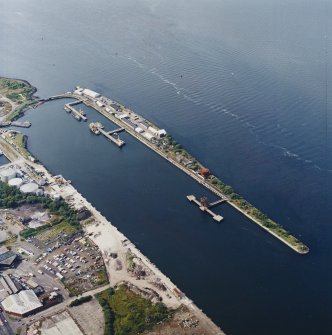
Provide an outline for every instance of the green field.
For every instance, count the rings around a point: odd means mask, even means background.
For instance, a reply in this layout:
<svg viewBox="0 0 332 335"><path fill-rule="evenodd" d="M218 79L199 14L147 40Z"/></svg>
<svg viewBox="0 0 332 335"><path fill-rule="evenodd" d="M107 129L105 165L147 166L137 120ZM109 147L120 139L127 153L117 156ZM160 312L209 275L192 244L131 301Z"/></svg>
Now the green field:
<svg viewBox="0 0 332 335"><path fill-rule="evenodd" d="M23 80L0 77L0 94L10 100L16 108L13 111L11 107L6 109L6 113L8 113L6 117L6 121L11 121L17 119L22 114L24 109L35 102L33 95L36 92L36 88L32 86L27 82Z"/></svg>
<svg viewBox="0 0 332 335"><path fill-rule="evenodd" d="M151 329L159 322L168 318L172 315L172 311L168 309L164 304L160 303L155 304L133 292L125 285L121 285L116 290L110 289L104 291L96 295L99 302L103 309L105 320L105 330L104 335L135 335Z"/></svg>

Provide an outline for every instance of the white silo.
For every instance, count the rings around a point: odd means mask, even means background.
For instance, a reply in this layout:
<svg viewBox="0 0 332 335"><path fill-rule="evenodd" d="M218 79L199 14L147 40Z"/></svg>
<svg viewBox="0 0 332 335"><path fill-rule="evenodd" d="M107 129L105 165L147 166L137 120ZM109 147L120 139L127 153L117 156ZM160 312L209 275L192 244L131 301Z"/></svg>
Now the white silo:
<svg viewBox="0 0 332 335"><path fill-rule="evenodd" d="M0 173L0 177L1 181L6 182L11 179L16 177L16 170L12 168L8 168L6 169L1 171Z"/></svg>
<svg viewBox="0 0 332 335"><path fill-rule="evenodd" d="M33 182L29 182L31 183L24 184L20 187L20 191L27 194L29 193L33 193L35 194L37 192L38 188L39 188L37 184Z"/></svg>
<svg viewBox="0 0 332 335"><path fill-rule="evenodd" d="M20 188L23 183L23 180L20 178L13 178L8 181L8 185L13 187Z"/></svg>

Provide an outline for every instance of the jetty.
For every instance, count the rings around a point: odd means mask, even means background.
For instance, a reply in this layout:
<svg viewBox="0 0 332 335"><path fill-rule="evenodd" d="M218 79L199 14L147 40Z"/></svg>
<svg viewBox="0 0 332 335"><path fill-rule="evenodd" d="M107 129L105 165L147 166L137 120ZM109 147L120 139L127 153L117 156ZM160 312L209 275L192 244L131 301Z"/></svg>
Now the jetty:
<svg viewBox="0 0 332 335"><path fill-rule="evenodd" d="M118 137L112 136L124 130L124 128L119 128L112 131L105 131L103 128L105 127L99 122L95 122L97 123L92 123L89 125L90 129L93 133L97 135L101 134L103 135L109 140L120 148L124 145L125 145L125 142Z"/></svg>
<svg viewBox="0 0 332 335"><path fill-rule="evenodd" d="M84 110L78 110L73 107L73 106L77 105L81 103L81 101L76 101L64 105L64 109L69 113L72 113L76 120L77 119L79 122L80 120L87 121L87 117L86 117L84 112L82 111Z"/></svg>
<svg viewBox="0 0 332 335"><path fill-rule="evenodd" d="M117 134L120 132L124 131L125 129L121 127L122 128L120 128L110 131L106 132L110 135Z"/></svg>
<svg viewBox="0 0 332 335"><path fill-rule="evenodd" d="M29 121L13 121L9 124L12 126L25 128L29 128L31 126L31 122Z"/></svg>
<svg viewBox="0 0 332 335"><path fill-rule="evenodd" d="M166 131L157 127L141 116L111 99L89 89L85 89L77 86L73 92L66 92L61 95L56 95L44 100L44 102L63 98L71 98L77 100L77 104L83 103L87 106L92 108L124 130L162 157L219 197L218 203L212 204L205 211L217 219L221 219L211 211L211 207L215 206L219 203L226 202L238 211L283 243L301 255L309 253L309 248L303 243L277 223L268 217L239 195L234 192L231 187L225 184L215 176L211 174L208 179L205 174L200 174L195 169L190 167L190 164L179 160L177 156L172 153L172 146L165 149L162 138L167 136ZM102 134L114 143L122 145L119 139L116 139L107 132L103 130ZM196 159L196 165L201 166ZM205 168L203 170L210 171ZM212 214L207 211L208 209Z"/></svg>
<svg viewBox="0 0 332 335"><path fill-rule="evenodd" d="M119 138L116 138L111 135L106 131L102 130L104 129L99 129L100 133L106 137L108 139L119 147L123 147L121 146L125 145L125 142Z"/></svg>
<svg viewBox="0 0 332 335"><path fill-rule="evenodd" d="M215 206L218 204L220 204L226 200L222 199L221 199L211 204L205 204L201 201L198 201L194 195L188 195L187 198L190 202L192 202L198 206L200 210L207 213L212 216L212 217L215 221L220 222L224 219L223 218L221 215L216 214L212 211L210 209L211 206Z"/></svg>

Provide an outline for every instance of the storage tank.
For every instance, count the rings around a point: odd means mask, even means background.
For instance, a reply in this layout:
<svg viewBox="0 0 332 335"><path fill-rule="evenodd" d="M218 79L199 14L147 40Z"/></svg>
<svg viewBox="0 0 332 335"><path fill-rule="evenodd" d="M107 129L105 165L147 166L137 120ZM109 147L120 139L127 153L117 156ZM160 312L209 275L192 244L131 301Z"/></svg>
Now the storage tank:
<svg viewBox="0 0 332 335"><path fill-rule="evenodd" d="M42 196L44 193L43 189L40 189L40 188L35 192L37 196Z"/></svg>
<svg viewBox="0 0 332 335"><path fill-rule="evenodd" d="M4 182L8 182L8 180L9 180L16 177L16 170L12 168L8 168L0 172L0 179Z"/></svg>
<svg viewBox="0 0 332 335"><path fill-rule="evenodd" d="M23 183L23 182L22 178L13 178L8 181L8 185L13 187L20 188Z"/></svg>
<svg viewBox="0 0 332 335"><path fill-rule="evenodd" d="M57 193L53 194L52 198L55 200L60 200L61 199L61 195Z"/></svg>
<svg viewBox="0 0 332 335"><path fill-rule="evenodd" d="M39 187L38 186L36 183L31 182L31 183L24 184L20 187L20 191L24 193L36 193Z"/></svg>
<svg viewBox="0 0 332 335"><path fill-rule="evenodd" d="M37 183L41 186L44 186L46 184L46 180L47 179L43 178Z"/></svg>

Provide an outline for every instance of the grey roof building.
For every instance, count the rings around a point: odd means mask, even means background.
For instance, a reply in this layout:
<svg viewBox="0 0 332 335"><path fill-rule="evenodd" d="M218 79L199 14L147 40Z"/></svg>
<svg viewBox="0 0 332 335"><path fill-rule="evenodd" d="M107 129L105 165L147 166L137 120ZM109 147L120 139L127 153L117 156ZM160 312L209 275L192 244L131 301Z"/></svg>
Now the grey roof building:
<svg viewBox="0 0 332 335"><path fill-rule="evenodd" d="M9 267L13 264L17 257L17 256L14 252L10 251L5 251L7 252L0 253L0 268L3 267Z"/></svg>

